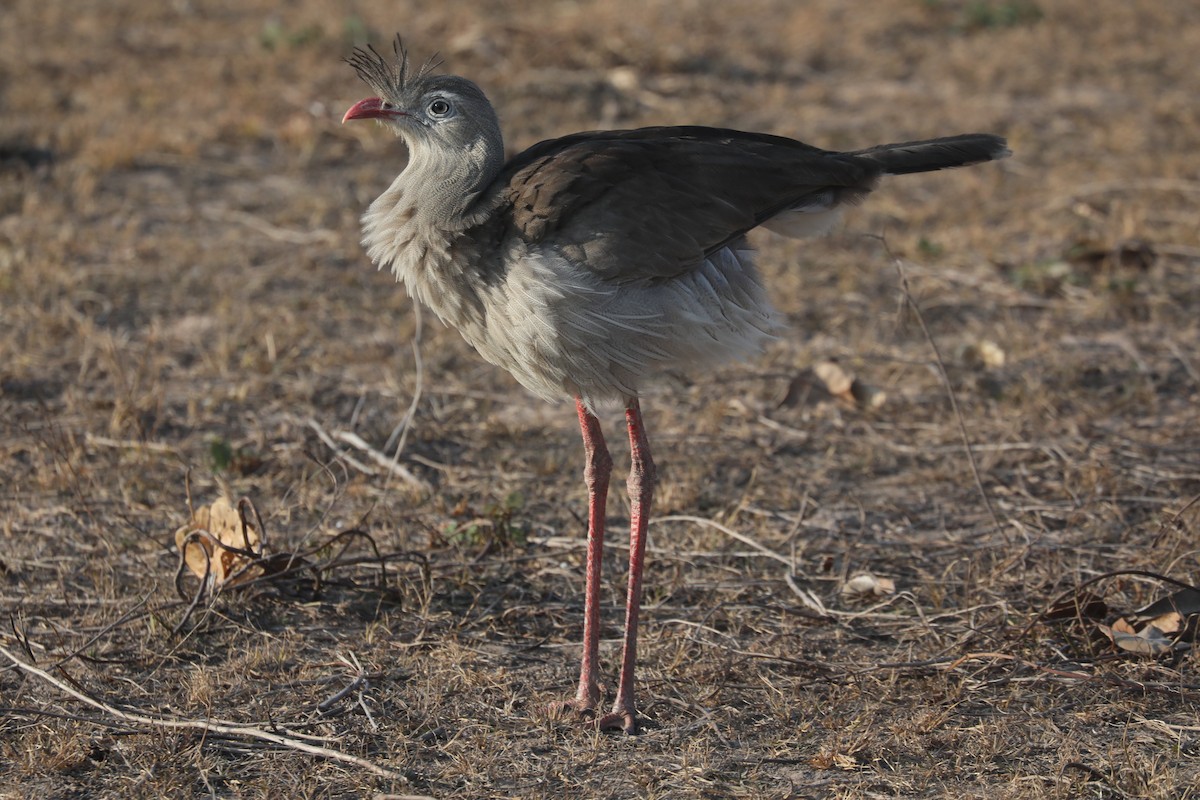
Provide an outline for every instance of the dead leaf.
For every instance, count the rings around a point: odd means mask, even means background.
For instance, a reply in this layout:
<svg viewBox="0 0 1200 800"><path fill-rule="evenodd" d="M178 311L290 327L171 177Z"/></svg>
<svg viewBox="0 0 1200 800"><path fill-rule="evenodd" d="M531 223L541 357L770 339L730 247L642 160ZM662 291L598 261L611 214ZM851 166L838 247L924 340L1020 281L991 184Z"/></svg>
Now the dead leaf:
<svg viewBox="0 0 1200 800"><path fill-rule="evenodd" d="M850 394L853 381L853 376L847 372L836 362L828 361L816 363L812 368L812 372L822 383L828 392L832 395L852 399Z"/></svg>
<svg viewBox="0 0 1200 800"><path fill-rule="evenodd" d="M850 390L853 400L861 407L874 410L879 408L886 402L887 396L883 390L868 385L855 378L852 382Z"/></svg>
<svg viewBox="0 0 1200 800"><path fill-rule="evenodd" d="M1162 632L1164 635L1173 637L1182 633L1185 629L1187 625L1187 619L1177 611L1170 611L1150 621L1147 625L1153 627Z"/></svg>
<svg viewBox="0 0 1200 800"><path fill-rule="evenodd" d="M976 369L997 369L1004 366L1006 359L1006 353L998 344L990 340L980 340L980 341L964 345L959 352L959 358L966 366Z"/></svg>
<svg viewBox="0 0 1200 800"><path fill-rule="evenodd" d="M796 376L789 385L786 396L780 403L780 407L792 407L804 404L818 404L833 399L861 408L876 409L883 405L886 400L886 393L861 381L835 361L821 361Z"/></svg>
<svg viewBox="0 0 1200 800"><path fill-rule="evenodd" d="M1097 625L1098 629L1108 637L1119 649L1142 655L1155 656L1170 652L1174 649L1172 641L1160 630L1152 625L1146 625L1139 631L1135 631L1132 625L1124 619L1118 618L1111 626Z"/></svg>
<svg viewBox="0 0 1200 800"><path fill-rule="evenodd" d="M262 555L259 533L251 520L245 519L243 514L224 497L220 497L209 506L196 509L191 521L178 529L175 534L175 540L189 569L203 580L207 577L211 586L215 587L247 581L260 576L262 570L251 568L252 562L258 561Z"/></svg>
<svg viewBox="0 0 1200 800"><path fill-rule="evenodd" d="M861 573L848 580L841 588L841 593L849 597L881 597L895 594L895 584L893 580L885 577L878 577L869 573Z"/></svg>
<svg viewBox="0 0 1200 800"><path fill-rule="evenodd" d="M816 769L822 770L837 769L848 771L858 770L861 766L853 755L842 753L831 753L826 751L819 754L810 760L810 764Z"/></svg>
<svg viewBox="0 0 1200 800"><path fill-rule="evenodd" d="M1133 613L1129 618L1135 623L1144 623L1154 627L1177 643L1176 648L1184 647L1179 642L1191 643L1196 640L1200 626L1200 590L1193 588L1184 588L1164 597Z"/></svg>

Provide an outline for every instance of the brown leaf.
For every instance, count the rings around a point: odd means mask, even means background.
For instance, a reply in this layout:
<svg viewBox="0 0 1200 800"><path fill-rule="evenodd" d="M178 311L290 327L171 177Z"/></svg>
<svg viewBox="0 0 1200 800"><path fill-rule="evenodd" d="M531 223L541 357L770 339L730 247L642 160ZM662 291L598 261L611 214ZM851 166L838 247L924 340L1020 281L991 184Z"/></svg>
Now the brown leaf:
<svg viewBox="0 0 1200 800"><path fill-rule="evenodd" d="M1176 611L1170 611L1152 620L1148 623L1147 627L1153 627L1165 635L1173 637L1183 632L1187 625L1187 621L1185 617Z"/></svg>
<svg viewBox="0 0 1200 800"><path fill-rule="evenodd" d="M895 594L895 584L892 579L878 577L869 573L861 573L848 580L841 588L841 593L849 597L880 597Z"/></svg>
<svg viewBox="0 0 1200 800"><path fill-rule="evenodd" d="M974 369L997 369L1005 365L1006 359L1005 351L995 342L988 340L980 340L964 345L959 352L959 358L965 365Z"/></svg>
<svg viewBox="0 0 1200 800"><path fill-rule="evenodd" d="M851 390L854 378L837 363L830 360L816 363L812 368L812 372L821 382L831 395L852 399Z"/></svg>
<svg viewBox="0 0 1200 800"><path fill-rule="evenodd" d="M877 409L886 401L886 393L861 381L835 361L821 361L799 374L790 382L786 396L780 403L780 407L793 407L803 404L815 405L834 399L862 408Z"/></svg>
<svg viewBox="0 0 1200 800"><path fill-rule="evenodd" d="M260 537L252 522L244 519L242 514L225 497L220 497L209 506L196 509L192 521L176 530L175 540L189 569L203 580L206 575L214 588L246 581L259 576L261 570L245 569L261 556Z"/></svg>
<svg viewBox="0 0 1200 800"><path fill-rule="evenodd" d="M837 752L831 752L825 751L812 758L809 763L816 769L823 770L838 769L849 771L860 769L860 765L853 755Z"/></svg>
<svg viewBox="0 0 1200 800"><path fill-rule="evenodd" d="M852 382L850 389L851 396L858 406L874 410L879 408L886 402L887 396L883 390L870 386L855 378Z"/></svg>
<svg viewBox="0 0 1200 800"><path fill-rule="evenodd" d="M1119 618L1111 626L1097 625L1098 629L1108 637L1119 649L1142 655L1155 656L1170 652L1173 648L1173 643L1164 635L1162 631L1151 625L1144 626L1141 630L1135 632L1131 624L1126 620Z"/></svg>
<svg viewBox="0 0 1200 800"><path fill-rule="evenodd" d="M1128 642L1121 646L1125 649L1129 649L1135 652L1144 652L1155 655L1171 652L1174 644L1162 631L1153 625L1146 625L1136 635L1145 643L1140 650L1130 647Z"/></svg>

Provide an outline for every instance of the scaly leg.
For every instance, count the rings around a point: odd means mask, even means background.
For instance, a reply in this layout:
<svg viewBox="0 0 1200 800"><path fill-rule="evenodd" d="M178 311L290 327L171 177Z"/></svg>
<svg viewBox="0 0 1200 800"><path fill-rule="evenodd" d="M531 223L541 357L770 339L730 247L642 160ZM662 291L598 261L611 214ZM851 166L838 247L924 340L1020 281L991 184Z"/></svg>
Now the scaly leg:
<svg viewBox="0 0 1200 800"><path fill-rule="evenodd" d="M600 719L597 725L602 729L620 729L629 734L637 733L638 726L634 686L635 678L637 628L641 599L642 573L646 541L646 531L656 479L656 471L653 463L638 401L635 397L627 402L626 416L631 448L631 466L627 484L631 502L630 529L630 557L624 639L621 668L617 696L611 712Z"/></svg>
<svg viewBox="0 0 1200 800"><path fill-rule="evenodd" d="M555 706L573 708L582 715L591 716L600 698L600 690L598 681L599 617L600 588L606 504L612 461L604 439L599 421L585 406L580 398L575 398L584 445L586 460L584 475L589 499L583 649L578 690L575 699Z"/></svg>

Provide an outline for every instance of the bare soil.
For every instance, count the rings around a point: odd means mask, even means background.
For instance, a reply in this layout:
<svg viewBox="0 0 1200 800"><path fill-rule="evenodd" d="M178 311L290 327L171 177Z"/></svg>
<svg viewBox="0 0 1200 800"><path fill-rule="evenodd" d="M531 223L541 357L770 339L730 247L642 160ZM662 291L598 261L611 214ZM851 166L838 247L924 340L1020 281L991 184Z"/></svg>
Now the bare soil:
<svg viewBox="0 0 1200 800"><path fill-rule="evenodd" d="M1200 680L1187 629L1170 656L1119 651L1096 627L1164 597L1198 580L1200 393L1200 6L1189 0L947 0L675 2L261 2L12 0L0 12L0 790L3 798L318 797L769 797L1187 798L1200 796ZM752 361L669 381L643 402L662 482L652 525L641 643L642 736L602 735L546 713L575 681L582 610L585 496L572 406L537 402L426 314L423 325L391 275L375 272L358 245L358 215L404 165L403 149L375 125L340 126L343 110L369 92L340 59L368 39L383 48L399 30L418 59L440 50L445 70L473 77L498 105L511 151L579 129L691 122L767 131L838 149L976 130L1006 134L1016 155L1006 163L887 182L830 237L801 243L759 236L762 269L791 331ZM302 554L313 569L271 576L203 598L180 566L174 531L189 521L192 504L247 496L261 515L269 552ZM602 653L610 692L618 658L628 506L618 490L611 502ZM825 396L804 379L813 363L832 360L887 397L877 408ZM841 591L860 572L895 581L895 593L863 597ZM620 408L602 415L619 465L625 460ZM1004 362L976 357L990 341Z"/></svg>

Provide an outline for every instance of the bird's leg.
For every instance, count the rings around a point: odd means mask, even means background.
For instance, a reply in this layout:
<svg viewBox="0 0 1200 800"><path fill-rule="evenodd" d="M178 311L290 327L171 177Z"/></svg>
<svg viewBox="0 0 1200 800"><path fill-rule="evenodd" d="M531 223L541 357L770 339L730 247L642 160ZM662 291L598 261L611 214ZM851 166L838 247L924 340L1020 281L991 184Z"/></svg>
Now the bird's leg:
<svg viewBox="0 0 1200 800"><path fill-rule="evenodd" d="M577 408L585 451L586 461L584 475L589 499L583 650L578 691L573 701L562 704L583 714L592 715L600 698L600 690L598 681L599 617L599 602L606 504L612 461L604 440L599 420L587 408L580 398L576 398Z"/></svg>
<svg viewBox="0 0 1200 800"><path fill-rule="evenodd" d="M631 465L627 485L631 503L630 526L630 556L624 640L618 691L612 711L599 720L598 724L601 729L620 729L629 734L636 733L638 728L634 686L637 630L642 590L642 572L646 542L647 526L656 479L656 471L653 463L638 400L634 398L627 403L626 415L631 451Z"/></svg>

